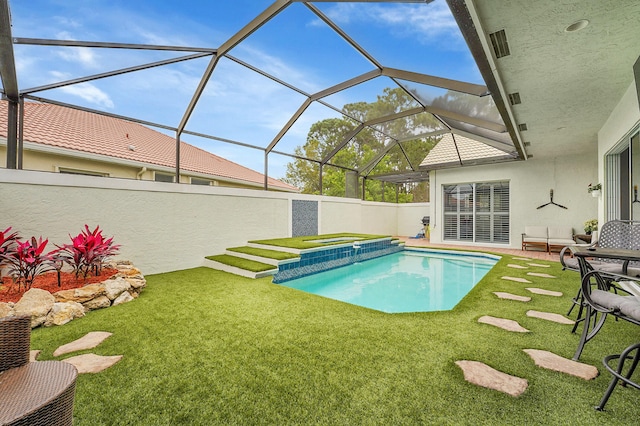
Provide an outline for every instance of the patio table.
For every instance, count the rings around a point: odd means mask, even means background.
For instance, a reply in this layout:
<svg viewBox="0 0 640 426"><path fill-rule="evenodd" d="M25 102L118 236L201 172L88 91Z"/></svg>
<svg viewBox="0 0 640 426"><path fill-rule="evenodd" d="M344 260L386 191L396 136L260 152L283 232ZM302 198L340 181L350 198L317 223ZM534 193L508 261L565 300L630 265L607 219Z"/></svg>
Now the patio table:
<svg viewBox="0 0 640 426"><path fill-rule="evenodd" d="M630 261L640 261L640 250L622 249L576 246L570 246L573 255L578 259L581 277L581 285L580 308L574 331L579 322L585 322L578 347L574 355L573 359L578 360L585 345L589 341L597 334L602 327L607 317L607 312L601 312L600 318L596 318L599 312L593 309L589 304L584 301L584 288L589 285L591 278L595 278L605 290L609 289L609 283L612 281L606 271L596 270L590 265L589 260L593 258L606 259L614 259L623 261L623 271L626 272L626 267ZM631 281L638 279L631 277L626 278ZM581 317L586 306L586 315ZM625 277L616 274L616 278L621 277ZM591 330L589 328L593 322Z"/></svg>

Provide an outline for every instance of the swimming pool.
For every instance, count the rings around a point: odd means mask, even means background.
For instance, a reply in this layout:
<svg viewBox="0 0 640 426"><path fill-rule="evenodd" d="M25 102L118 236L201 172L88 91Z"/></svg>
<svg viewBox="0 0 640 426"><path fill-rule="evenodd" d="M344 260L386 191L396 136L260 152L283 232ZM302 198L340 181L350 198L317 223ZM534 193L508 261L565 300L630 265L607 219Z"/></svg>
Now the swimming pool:
<svg viewBox="0 0 640 426"><path fill-rule="evenodd" d="M453 254L430 250L405 250L401 252L330 270L285 282L281 285L329 298L389 313L418 312L449 310L455 306L495 264L499 258L489 255Z"/></svg>

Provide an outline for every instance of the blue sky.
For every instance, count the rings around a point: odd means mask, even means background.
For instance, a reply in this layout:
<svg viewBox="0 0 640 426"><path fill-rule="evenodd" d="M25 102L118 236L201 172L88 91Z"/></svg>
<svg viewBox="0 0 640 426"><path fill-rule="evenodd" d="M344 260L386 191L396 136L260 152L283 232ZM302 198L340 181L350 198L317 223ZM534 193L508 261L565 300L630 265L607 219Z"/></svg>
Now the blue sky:
<svg viewBox="0 0 640 426"><path fill-rule="evenodd" d="M157 0L116 1L110 0L10 0L14 37L190 46L217 48L274 2L268 0L161 1ZM437 0L430 4L352 3L314 3L317 7L384 66L475 83L483 82L444 0ZM346 43L303 4L294 3L228 53L310 94L371 70L375 67ZM224 57L219 63L186 129L258 146L266 147L303 102L305 97ZM203 58L34 94L43 97L173 126L178 125L209 61ZM180 56L188 53L16 45L15 49L19 86L21 90L70 79ZM183 140L260 172L264 171L264 152L185 135ZM336 111L314 104L275 148L292 154L294 147L304 144L309 125L322 119L337 116ZM326 99L339 109L346 103L358 101L371 102L394 82L386 78L379 78ZM282 178L290 157L269 155L269 175Z"/></svg>

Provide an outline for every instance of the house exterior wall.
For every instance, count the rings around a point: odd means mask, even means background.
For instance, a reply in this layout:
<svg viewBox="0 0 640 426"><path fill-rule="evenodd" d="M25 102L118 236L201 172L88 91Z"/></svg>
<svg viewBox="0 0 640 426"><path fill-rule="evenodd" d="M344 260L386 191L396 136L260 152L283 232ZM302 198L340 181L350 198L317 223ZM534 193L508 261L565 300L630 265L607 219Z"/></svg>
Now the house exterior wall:
<svg viewBox="0 0 640 426"><path fill-rule="evenodd" d="M573 155L565 157L543 158L492 165L468 167L433 171L430 175L431 188L431 242L443 242L443 213L442 204L443 200L442 187L446 184L454 184L499 181L508 181L510 189L510 248L521 248L521 236L526 225L555 226L571 226L575 233L584 233L583 225L585 221L597 217L597 199L592 197L587 191L588 184L597 181L597 160L594 146L593 152L586 152L580 156ZM566 206L567 210L551 205L538 209L536 208L550 201L550 189L554 189L554 202ZM485 242L477 246L492 246ZM445 241L454 245L453 241Z"/></svg>
<svg viewBox="0 0 640 426"><path fill-rule="evenodd" d="M346 232L361 232L390 235L397 235L399 217L413 224L421 219L425 205L419 208L410 205L368 202L359 200L266 191L241 189L83 176L33 171L0 169L0 231L9 226L21 233L22 237L41 236L56 244L68 243L70 234L77 235L86 223L91 227L100 226L108 236L114 236L117 243L122 245L119 257L132 260L146 275L201 266L205 256L222 253L226 248L245 244L249 240L291 236L291 208L293 199L318 200L320 233Z"/></svg>
<svg viewBox="0 0 640 426"><path fill-rule="evenodd" d="M161 166L154 166L150 164L135 163L128 161L114 162L114 158L108 157L100 158L96 155L69 150L62 153L59 149L43 150L39 146L37 150L26 145L23 155L23 169L28 170L54 172L58 172L60 168L79 170L104 174L114 178L154 180L156 172L174 175L176 170ZM262 185L248 185L236 181L217 179L213 176L202 174L191 173L183 170L180 176L180 183L191 183L191 177L212 180L212 186L220 186L236 188L257 189ZM6 158L6 139L0 139L0 158ZM142 171L144 166L146 170Z"/></svg>
<svg viewBox="0 0 640 426"><path fill-rule="evenodd" d="M639 124L640 120L640 108L635 83L632 83L626 91L598 134L598 182L603 183L603 195L600 199L598 210L598 217L600 224L605 221L606 184L605 186L605 159L607 152L620 142L625 135Z"/></svg>

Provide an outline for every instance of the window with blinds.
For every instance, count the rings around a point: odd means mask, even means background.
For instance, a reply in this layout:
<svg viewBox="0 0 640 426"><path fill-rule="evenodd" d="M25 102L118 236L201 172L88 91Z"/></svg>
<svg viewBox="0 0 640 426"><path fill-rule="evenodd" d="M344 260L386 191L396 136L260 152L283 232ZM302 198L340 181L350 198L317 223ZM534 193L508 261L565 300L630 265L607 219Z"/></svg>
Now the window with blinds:
<svg viewBox="0 0 640 426"><path fill-rule="evenodd" d="M490 183L482 183L455 185L447 185L443 186L444 224L444 240L483 242L503 244L509 244L509 182L492 182Z"/></svg>

